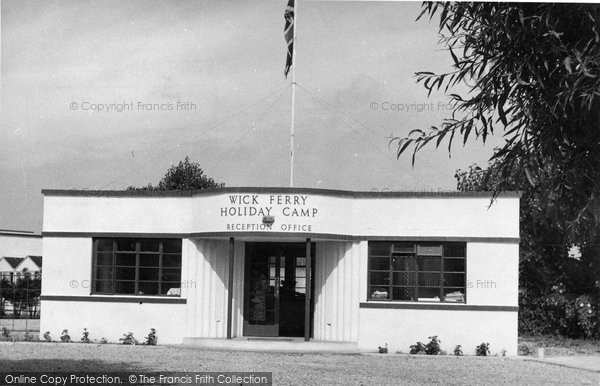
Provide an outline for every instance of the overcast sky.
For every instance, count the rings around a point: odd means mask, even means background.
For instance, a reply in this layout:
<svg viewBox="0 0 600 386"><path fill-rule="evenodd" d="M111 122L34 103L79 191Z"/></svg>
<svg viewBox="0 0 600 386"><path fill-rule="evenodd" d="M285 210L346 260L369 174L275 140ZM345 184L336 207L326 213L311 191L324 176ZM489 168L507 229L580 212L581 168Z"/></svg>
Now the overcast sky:
<svg viewBox="0 0 600 386"><path fill-rule="evenodd" d="M0 229L42 230L42 189L118 189L158 182L168 167L188 155L210 176L228 186L289 186L290 79L283 76L287 48L283 36L285 1L194 1L100 0L42 1L2 0L2 20L0 166ZM485 165L499 137L484 146L476 142L464 148L457 140L450 159L445 148L423 150L413 170L409 155L396 160L394 147L388 147L389 136L403 136L413 129L440 123L448 114L443 93L431 96L415 81L415 71L448 71L452 58L438 46L437 25L426 20L416 22L421 3L393 2L330 2L300 1L298 10L296 136L295 186L352 190L408 190L455 189L454 171L474 163ZM93 111L111 103L111 111Z"/></svg>

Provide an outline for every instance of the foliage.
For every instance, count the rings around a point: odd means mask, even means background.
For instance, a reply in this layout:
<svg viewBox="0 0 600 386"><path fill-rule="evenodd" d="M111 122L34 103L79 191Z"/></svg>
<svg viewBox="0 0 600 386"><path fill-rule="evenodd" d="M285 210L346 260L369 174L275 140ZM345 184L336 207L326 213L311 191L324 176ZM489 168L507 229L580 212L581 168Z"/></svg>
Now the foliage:
<svg viewBox="0 0 600 386"><path fill-rule="evenodd" d="M6 327L2 327L2 340L6 340L10 341L12 339L11 336L10 332Z"/></svg>
<svg viewBox="0 0 600 386"><path fill-rule="evenodd" d="M460 345L456 345L454 349L453 354L456 356L463 356L463 352L461 347L463 347Z"/></svg>
<svg viewBox="0 0 600 386"><path fill-rule="evenodd" d="M489 345L489 343L481 343L481 344L477 346L475 350L477 356L486 356L490 354Z"/></svg>
<svg viewBox="0 0 600 386"><path fill-rule="evenodd" d="M426 15L431 19L438 14L441 42L452 57L453 69L446 73L419 72L416 77L430 93L441 90L448 91L460 84L467 84L468 97L450 93L453 114L438 127L433 126L426 132L420 129L412 130L406 138L394 138L398 146L398 157L413 147L413 164L417 152L430 142L438 146L447 138L449 152L455 136L461 138L463 144L472 139L484 141L500 127L506 142L493 156L498 162L495 171L498 183L493 187L496 193L508 189L505 183L515 171L524 176L528 184L538 189L539 204L546 208L546 212L563 232L568 232L570 242L582 244L591 238L588 231L600 225L600 92L600 38L599 34L600 8L593 4L546 3L521 3L425 2L419 19ZM570 208L552 214L552 208Z"/></svg>
<svg viewBox="0 0 600 386"><path fill-rule="evenodd" d="M131 332L126 333L128 334L123 334L123 338L120 338L119 341L120 341L125 345L136 345L140 343L135 339L133 333Z"/></svg>
<svg viewBox="0 0 600 386"><path fill-rule="evenodd" d="M419 341L414 345L411 345L410 348L409 354L425 355L427 351L427 349L426 345Z"/></svg>
<svg viewBox="0 0 600 386"><path fill-rule="evenodd" d="M43 334L43 336L46 342L52 342L52 337L51 339L50 333L51 332L47 331Z"/></svg>
<svg viewBox="0 0 600 386"><path fill-rule="evenodd" d="M152 327L148 335L148 336L145 337L146 340L144 344L149 345L157 345L157 341L158 339L156 335L156 330L153 328Z"/></svg>
<svg viewBox="0 0 600 386"><path fill-rule="evenodd" d="M82 338L81 337L80 342L85 343L89 343L93 342L89 339L89 333L86 328L83 329Z"/></svg>
<svg viewBox="0 0 600 386"><path fill-rule="evenodd" d="M441 349L440 345L441 341L439 340L437 336L432 336L428 338L430 339L430 341L426 346L426 354L429 355L440 355L442 350Z"/></svg>
<svg viewBox="0 0 600 386"><path fill-rule="evenodd" d="M578 245L581 255L578 259L568 257L568 252L571 246L568 236L553 218L556 213L566 217L571 209L568 203L563 203L561 207L555 207L551 211L541 203L541 188L530 186L524 176L515 168L510 176L506 178L505 183L511 190L522 190L520 205L520 259L519 330L521 334L531 335L548 334L558 334L570 337L589 337L600 336L600 315L597 311L600 305L600 234L599 227L588 229L589 242ZM493 191L498 184L498 171L500 160L492 160L486 170L472 164L467 171L458 170L456 175L458 191ZM577 312L575 305L576 299L585 296L584 304L590 304L591 313L586 310Z"/></svg>
<svg viewBox="0 0 600 386"><path fill-rule="evenodd" d="M147 186L139 188L131 186L126 190L157 190L161 191L168 190L198 190L223 187L224 183L216 183L213 178L206 176L198 163L190 162L189 158L187 155L184 160L179 162L179 164L170 168L160 182L155 186L148 184Z"/></svg>
<svg viewBox="0 0 600 386"><path fill-rule="evenodd" d="M102 344L106 344L108 343L108 339L104 337L101 338L99 343Z"/></svg>
<svg viewBox="0 0 600 386"><path fill-rule="evenodd" d="M24 341L33 341L33 334L28 330L27 329L24 335Z"/></svg>
<svg viewBox="0 0 600 386"><path fill-rule="evenodd" d="M65 328L62 332L60 339L61 339L61 342L66 343L70 343L71 341L70 335L68 334L68 330L66 329Z"/></svg>

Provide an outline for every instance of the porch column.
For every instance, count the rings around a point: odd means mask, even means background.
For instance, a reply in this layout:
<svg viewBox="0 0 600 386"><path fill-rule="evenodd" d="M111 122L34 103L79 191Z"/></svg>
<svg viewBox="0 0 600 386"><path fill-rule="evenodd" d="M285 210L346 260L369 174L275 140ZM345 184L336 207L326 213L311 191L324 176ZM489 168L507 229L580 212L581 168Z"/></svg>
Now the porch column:
<svg viewBox="0 0 600 386"><path fill-rule="evenodd" d="M227 324L227 339L232 339L232 325L233 303L233 288L234 266L234 238L230 236L229 243L229 264L228 287L228 301Z"/></svg>
<svg viewBox="0 0 600 386"><path fill-rule="evenodd" d="M305 341L310 341L311 317L311 291L311 239L307 237L306 242L306 267L305 300Z"/></svg>

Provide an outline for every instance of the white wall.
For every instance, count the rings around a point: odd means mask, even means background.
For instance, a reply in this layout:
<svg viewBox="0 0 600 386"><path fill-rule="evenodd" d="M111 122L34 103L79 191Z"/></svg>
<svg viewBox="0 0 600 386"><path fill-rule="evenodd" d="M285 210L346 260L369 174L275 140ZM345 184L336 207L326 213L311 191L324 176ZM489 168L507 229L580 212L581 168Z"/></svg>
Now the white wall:
<svg viewBox="0 0 600 386"><path fill-rule="evenodd" d="M141 343L152 327L157 329L158 344L180 344L182 338L185 320L185 304L118 303L100 302L83 302L55 301L41 300L40 339L46 331L50 331L53 340L59 341L62 329L68 329L72 340L79 340L82 335L83 328L87 328L90 333L90 338L99 340L103 337L114 343L119 343L118 339L124 334L130 331L134 333L134 337Z"/></svg>
<svg viewBox="0 0 600 386"><path fill-rule="evenodd" d="M91 291L90 285L92 266L92 238L43 237L43 268L42 291L42 295L59 295L76 296L89 295Z"/></svg>
<svg viewBox="0 0 600 386"><path fill-rule="evenodd" d="M359 328L358 321L360 266L361 254L360 243L344 242L317 242L316 247L315 265L314 320L314 340L327 341L354 342L358 341Z"/></svg>
<svg viewBox="0 0 600 386"><path fill-rule="evenodd" d="M35 255L37 256L42 255L42 237L26 236L17 236L4 234L0 233L0 257L24 257L28 255Z"/></svg>
<svg viewBox="0 0 600 386"><path fill-rule="evenodd" d="M402 351L404 353L409 353L409 347L419 341L425 344L430 340L427 338L436 334L441 341L442 350L452 353L456 345L461 345L465 355L474 355L476 346L483 342L490 343L490 349L492 354L500 353L502 349L506 349L507 355L517 355L517 331L518 325L517 312L485 311L412 310L392 309L377 309L361 308L359 321L361 328L358 346L360 350L376 351L378 346L382 346L387 342L390 352Z"/></svg>

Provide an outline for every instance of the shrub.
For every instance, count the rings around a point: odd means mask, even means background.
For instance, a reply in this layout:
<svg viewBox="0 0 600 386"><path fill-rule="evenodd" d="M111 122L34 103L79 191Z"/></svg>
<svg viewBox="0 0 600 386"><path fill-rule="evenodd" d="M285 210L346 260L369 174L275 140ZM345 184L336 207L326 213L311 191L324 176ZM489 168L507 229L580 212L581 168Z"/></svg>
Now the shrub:
<svg viewBox="0 0 600 386"><path fill-rule="evenodd" d="M439 341L437 336L433 336L429 337L430 341L426 346L426 354L429 355L440 355L441 353L441 349L440 345L441 341L440 340Z"/></svg>
<svg viewBox="0 0 600 386"><path fill-rule="evenodd" d="M120 341L125 345L136 345L140 343L134 338L134 337L132 332L128 332L127 334L123 334L123 338L120 338L119 341Z"/></svg>
<svg viewBox="0 0 600 386"><path fill-rule="evenodd" d="M33 341L33 335L28 331L30 330L26 330L24 337L24 341Z"/></svg>
<svg viewBox="0 0 600 386"><path fill-rule="evenodd" d="M157 345L157 341L156 330L153 328L151 328L150 333L144 338L146 339L145 344L148 345Z"/></svg>
<svg viewBox="0 0 600 386"><path fill-rule="evenodd" d="M456 356L463 356L463 352L461 348L463 346L459 345L456 345L454 349L453 354Z"/></svg>
<svg viewBox="0 0 600 386"><path fill-rule="evenodd" d="M2 327L2 340L8 341L12 340L10 332L6 327Z"/></svg>
<svg viewBox="0 0 600 386"><path fill-rule="evenodd" d="M475 351L477 356L486 356L491 353L490 352L489 347L489 343L481 343L481 344L477 346Z"/></svg>
<svg viewBox="0 0 600 386"><path fill-rule="evenodd" d="M427 351L427 347L422 342L418 342L414 345L411 345L410 348L410 354L425 355Z"/></svg>
<svg viewBox="0 0 600 386"><path fill-rule="evenodd" d="M108 343L108 339L104 337L103 336L100 340L100 344L106 344Z"/></svg>
<svg viewBox="0 0 600 386"><path fill-rule="evenodd" d="M91 343L91 340L89 338L89 331L88 333L87 328L84 328L83 331L83 335L81 339L79 340L83 343Z"/></svg>
<svg viewBox="0 0 600 386"><path fill-rule="evenodd" d="M71 339L67 329L64 329L62 333L60 338L63 343L67 343L71 342Z"/></svg>
<svg viewBox="0 0 600 386"><path fill-rule="evenodd" d="M46 342L52 342L52 337L51 339L50 333L51 332L47 331L43 334L43 336Z"/></svg>

